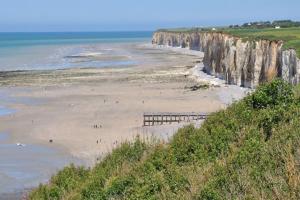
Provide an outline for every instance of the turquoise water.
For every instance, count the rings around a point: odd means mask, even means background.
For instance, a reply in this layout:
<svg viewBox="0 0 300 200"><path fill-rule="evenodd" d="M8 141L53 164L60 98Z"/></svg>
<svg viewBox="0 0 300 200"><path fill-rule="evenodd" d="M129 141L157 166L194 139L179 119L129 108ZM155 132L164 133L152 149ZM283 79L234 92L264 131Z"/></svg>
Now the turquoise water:
<svg viewBox="0 0 300 200"><path fill-rule="evenodd" d="M66 33L54 33L0 33L0 71L29 70L54 69L60 69L78 67L97 67L124 66L137 64L135 60L130 59L130 52L126 52L126 48L119 47L126 44L149 42L151 41L152 32L96 32ZM109 59L106 57L110 55Z"/></svg>
<svg viewBox="0 0 300 200"><path fill-rule="evenodd" d="M23 46L45 45L64 44L72 44L101 43L129 42L142 41L151 38L153 32L73 32L75 33L69 32L63 33L59 32L57 33L53 32L51 33L0 33L0 48L13 48Z"/></svg>

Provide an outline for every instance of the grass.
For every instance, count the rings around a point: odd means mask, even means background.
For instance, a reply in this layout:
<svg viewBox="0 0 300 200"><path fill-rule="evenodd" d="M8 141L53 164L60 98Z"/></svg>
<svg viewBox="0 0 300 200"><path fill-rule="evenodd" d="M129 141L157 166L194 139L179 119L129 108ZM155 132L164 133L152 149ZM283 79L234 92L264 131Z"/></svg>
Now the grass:
<svg viewBox="0 0 300 200"><path fill-rule="evenodd" d="M223 31L232 35L248 40L257 40L264 39L268 40L277 41L281 40L285 42L283 48L286 49L295 49L297 53L297 55L300 59L300 27L296 27L294 28L286 28L276 29L272 28L264 29L224 29Z"/></svg>
<svg viewBox="0 0 300 200"><path fill-rule="evenodd" d="M230 199L300 199L300 153L299 149L300 141L300 86L293 87L281 80L276 79L270 83L259 87L255 92L244 99L235 103L225 110L220 111L209 117L199 129L190 126L180 129L169 143L145 143L138 138L135 142L123 144L92 169L77 168L73 166L67 167L51 179L49 184L41 186L31 192L29 199L113 199L205 199L209 200Z"/></svg>
<svg viewBox="0 0 300 200"><path fill-rule="evenodd" d="M258 29L250 28L228 28L222 27L215 30L218 32L226 33L234 36L239 37L245 40L251 40L249 41L265 39L266 40L276 41L280 41L280 40L284 42L284 44L283 48L286 49L295 49L297 53L298 58L300 58L300 27L294 27L277 29L271 28ZM162 29L158 31L177 32L196 32L200 31L207 32L212 32L212 30L210 29L199 29L195 28L191 29L186 28L183 28L179 29Z"/></svg>

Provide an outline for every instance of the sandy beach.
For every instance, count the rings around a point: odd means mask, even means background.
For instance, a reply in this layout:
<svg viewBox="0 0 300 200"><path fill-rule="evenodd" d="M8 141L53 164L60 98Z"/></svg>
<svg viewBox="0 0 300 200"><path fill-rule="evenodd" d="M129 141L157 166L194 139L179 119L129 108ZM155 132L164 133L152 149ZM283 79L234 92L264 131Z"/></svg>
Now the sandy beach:
<svg viewBox="0 0 300 200"><path fill-rule="evenodd" d="M163 138L170 137L183 124L177 124L158 127L142 128L143 112L203 112L210 113L221 109L234 100L243 96L247 91L236 86L227 86L223 82L203 73L199 74L195 67L201 67L202 56L200 52L195 52L179 49L164 48L141 44L135 44L129 47L135 51L144 52L139 58L141 64L132 67L92 68L42 71L8 72L1 75L0 90L11 98L25 98L37 103L28 104L20 102L10 102L6 104L17 112L0 117L0 132L5 132L10 134L13 142L20 142L26 144L38 144L57 147L61 148L75 157L85 160L88 164L92 164L101 156L109 151L123 141L132 139L138 134L144 136L154 135ZM201 84L210 84L209 88L192 91L190 87Z"/></svg>

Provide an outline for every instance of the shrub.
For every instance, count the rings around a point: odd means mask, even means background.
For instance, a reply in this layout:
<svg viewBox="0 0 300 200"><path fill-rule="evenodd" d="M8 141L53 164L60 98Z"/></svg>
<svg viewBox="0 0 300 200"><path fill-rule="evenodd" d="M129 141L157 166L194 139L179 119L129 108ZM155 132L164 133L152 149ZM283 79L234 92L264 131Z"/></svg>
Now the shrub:
<svg viewBox="0 0 300 200"><path fill-rule="evenodd" d="M171 169L166 170L164 173L165 179L168 186L173 193L177 193L180 191L187 191L190 185L187 179L184 175L182 171L178 171L175 167L170 167Z"/></svg>
<svg viewBox="0 0 300 200"><path fill-rule="evenodd" d="M132 176L128 175L129 176L119 177L115 178L108 187L107 192L107 196L112 197L116 197L124 195L126 189L130 188L133 184L134 182L134 178Z"/></svg>
<svg viewBox="0 0 300 200"><path fill-rule="evenodd" d="M291 104L294 100L294 93L291 85L280 79L275 79L270 83L259 86L255 92L247 98L248 105L255 109L263 109L269 107L273 108L278 105L285 106L287 106Z"/></svg>
<svg viewBox="0 0 300 200"><path fill-rule="evenodd" d="M180 163L182 163L187 162L192 160L192 156L191 155L195 153L195 150L192 143L191 144L192 139L195 134L196 130L194 126L190 125L191 126L187 126L179 130L177 134L174 137L171 143L171 149L173 156L174 161L179 164Z"/></svg>
<svg viewBox="0 0 300 200"><path fill-rule="evenodd" d="M214 189L208 186L209 187L204 188L201 192L199 196L196 198L199 200L220 200L222 199L218 192L219 191L217 191Z"/></svg>
<svg viewBox="0 0 300 200"><path fill-rule="evenodd" d="M95 182L90 183L92 184L87 184L83 189L81 192L81 197L80 199L88 200L92 199L96 199L103 200L108 198L105 196L105 192L103 191L103 187Z"/></svg>

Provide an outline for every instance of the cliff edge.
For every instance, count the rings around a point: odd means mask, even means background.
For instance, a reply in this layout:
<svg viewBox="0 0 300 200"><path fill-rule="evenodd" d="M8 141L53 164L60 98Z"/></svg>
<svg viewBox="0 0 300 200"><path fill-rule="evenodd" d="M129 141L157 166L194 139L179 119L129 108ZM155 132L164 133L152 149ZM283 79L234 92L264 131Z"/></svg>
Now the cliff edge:
<svg viewBox="0 0 300 200"><path fill-rule="evenodd" d="M300 62L295 49L283 49L283 41L260 40L254 41L248 41L241 38L224 33L218 32L177 32L159 31L154 33L152 43L159 45L165 45L175 47L187 48L204 52L204 70L208 73L224 80L229 84L235 84L245 87L254 88L261 83L271 80L276 77L279 77L292 84L296 84L300 82Z"/></svg>

